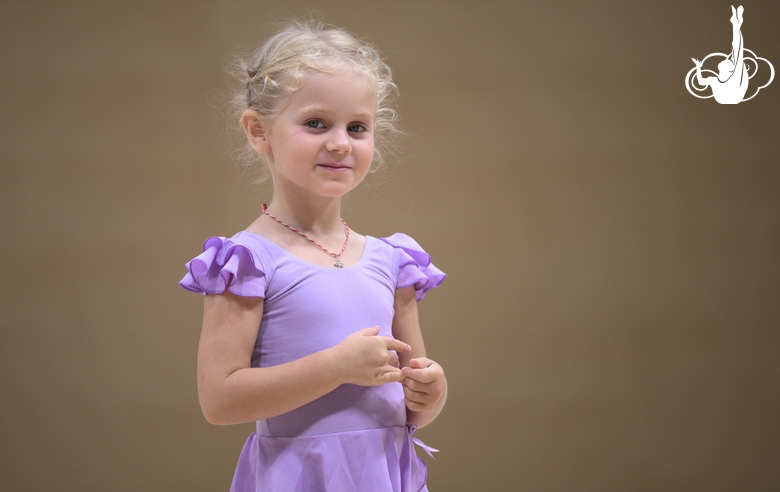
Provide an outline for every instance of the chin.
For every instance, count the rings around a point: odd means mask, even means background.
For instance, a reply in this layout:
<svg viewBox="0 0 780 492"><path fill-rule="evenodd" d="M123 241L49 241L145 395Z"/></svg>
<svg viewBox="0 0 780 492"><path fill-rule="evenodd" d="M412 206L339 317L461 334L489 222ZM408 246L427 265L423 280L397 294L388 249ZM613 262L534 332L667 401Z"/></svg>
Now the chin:
<svg viewBox="0 0 780 492"><path fill-rule="evenodd" d="M356 186L332 186L321 190L320 193L321 195L332 198L339 198L344 196L350 192Z"/></svg>

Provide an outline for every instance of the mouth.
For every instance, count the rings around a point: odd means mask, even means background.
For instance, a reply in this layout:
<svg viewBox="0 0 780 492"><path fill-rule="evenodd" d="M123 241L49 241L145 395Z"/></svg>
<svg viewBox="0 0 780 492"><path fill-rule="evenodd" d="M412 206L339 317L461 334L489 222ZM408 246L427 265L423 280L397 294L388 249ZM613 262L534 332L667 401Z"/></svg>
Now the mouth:
<svg viewBox="0 0 780 492"><path fill-rule="evenodd" d="M345 171L351 169L349 166L344 165L336 163L319 163L321 164L317 164L317 166L327 170L340 171Z"/></svg>

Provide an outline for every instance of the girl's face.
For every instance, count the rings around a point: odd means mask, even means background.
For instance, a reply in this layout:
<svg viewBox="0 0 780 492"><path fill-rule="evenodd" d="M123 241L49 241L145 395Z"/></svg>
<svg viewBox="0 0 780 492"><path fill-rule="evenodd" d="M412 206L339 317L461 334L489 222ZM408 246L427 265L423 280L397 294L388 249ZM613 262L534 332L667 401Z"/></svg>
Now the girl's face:
<svg viewBox="0 0 780 492"><path fill-rule="evenodd" d="M257 150L266 155L274 179L275 193L287 188L296 193L303 193L326 197L341 197L358 185L368 172L374 151L374 119L376 104L376 94L370 83L362 76L350 73L338 75L314 72L306 76L303 86L289 97L273 121L261 123L265 131L263 143Z"/></svg>

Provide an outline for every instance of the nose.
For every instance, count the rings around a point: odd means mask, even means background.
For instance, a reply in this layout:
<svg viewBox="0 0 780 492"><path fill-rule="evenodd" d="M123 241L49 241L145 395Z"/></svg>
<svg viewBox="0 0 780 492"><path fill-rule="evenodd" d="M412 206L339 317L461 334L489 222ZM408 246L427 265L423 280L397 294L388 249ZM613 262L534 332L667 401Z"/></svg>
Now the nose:
<svg viewBox="0 0 780 492"><path fill-rule="evenodd" d="M341 154L348 154L351 150L351 144L349 138L345 129L333 129L329 134L329 138L326 144L326 150L330 152Z"/></svg>

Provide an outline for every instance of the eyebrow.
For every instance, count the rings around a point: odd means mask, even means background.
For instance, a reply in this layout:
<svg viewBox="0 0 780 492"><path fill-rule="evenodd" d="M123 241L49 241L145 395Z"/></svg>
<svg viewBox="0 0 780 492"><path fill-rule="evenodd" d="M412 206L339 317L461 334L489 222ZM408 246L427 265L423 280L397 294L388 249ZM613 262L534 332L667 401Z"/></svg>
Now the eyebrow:
<svg viewBox="0 0 780 492"><path fill-rule="evenodd" d="M332 111L320 106L311 106L304 108L298 112L299 117L308 113L319 113L332 114ZM367 112L361 112L354 116L361 118L365 118L373 120L375 115Z"/></svg>

